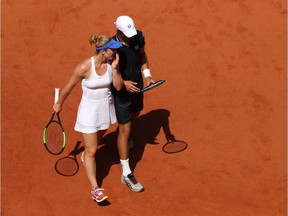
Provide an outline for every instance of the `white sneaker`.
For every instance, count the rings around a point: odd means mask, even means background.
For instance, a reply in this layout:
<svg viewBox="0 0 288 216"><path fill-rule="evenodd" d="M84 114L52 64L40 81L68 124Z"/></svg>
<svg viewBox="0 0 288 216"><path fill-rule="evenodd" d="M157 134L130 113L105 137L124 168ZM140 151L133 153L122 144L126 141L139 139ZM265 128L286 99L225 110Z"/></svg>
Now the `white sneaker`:
<svg viewBox="0 0 288 216"><path fill-rule="evenodd" d="M81 159L83 166L84 164L85 152L83 151L81 155Z"/></svg>
<svg viewBox="0 0 288 216"><path fill-rule="evenodd" d="M140 192L144 191L144 187L137 181L133 174L134 173L131 173L126 177L122 175L121 179L122 183L127 185L132 191L136 192Z"/></svg>

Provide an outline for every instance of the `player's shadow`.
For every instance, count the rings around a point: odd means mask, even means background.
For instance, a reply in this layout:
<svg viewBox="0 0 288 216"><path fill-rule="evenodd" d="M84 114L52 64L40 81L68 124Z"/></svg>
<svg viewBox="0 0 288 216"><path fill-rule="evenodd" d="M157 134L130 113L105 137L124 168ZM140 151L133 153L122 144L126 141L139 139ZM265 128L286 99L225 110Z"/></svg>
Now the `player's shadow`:
<svg viewBox="0 0 288 216"><path fill-rule="evenodd" d="M163 109L157 109L149 112L136 118L133 122L132 127L132 132L131 136L134 142L134 148L130 152L129 160L131 170L133 171L142 157L145 149L146 144L150 144L154 145L159 144L156 139L156 138L162 128L164 133L167 140L171 140L175 139L174 135L171 132L169 126L169 121L170 111ZM105 177L109 174L111 166L114 164L120 164L117 146L117 137L115 131L104 136L101 142L102 146L98 150L96 154L97 176L97 181L99 185L101 185ZM120 181L120 175L119 178Z"/></svg>

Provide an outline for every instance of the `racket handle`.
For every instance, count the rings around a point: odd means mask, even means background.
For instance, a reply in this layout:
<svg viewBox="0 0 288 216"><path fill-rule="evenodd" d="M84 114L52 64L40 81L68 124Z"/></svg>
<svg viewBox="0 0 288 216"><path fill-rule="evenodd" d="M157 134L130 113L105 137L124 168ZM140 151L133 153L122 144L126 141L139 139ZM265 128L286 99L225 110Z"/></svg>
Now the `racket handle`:
<svg viewBox="0 0 288 216"><path fill-rule="evenodd" d="M55 88L55 96L54 103L56 103L57 102L59 98L59 94L60 90L59 88Z"/></svg>

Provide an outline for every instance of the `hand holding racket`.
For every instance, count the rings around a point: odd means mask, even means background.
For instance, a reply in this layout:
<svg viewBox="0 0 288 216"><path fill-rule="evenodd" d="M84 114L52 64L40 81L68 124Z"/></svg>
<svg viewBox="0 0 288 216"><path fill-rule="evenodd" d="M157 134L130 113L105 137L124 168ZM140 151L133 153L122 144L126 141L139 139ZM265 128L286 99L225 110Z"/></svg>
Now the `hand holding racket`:
<svg viewBox="0 0 288 216"><path fill-rule="evenodd" d="M164 83L166 80L159 80L155 82L150 84L142 89L141 88L141 92L144 92L152 89Z"/></svg>
<svg viewBox="0 0 288 216"><path fill-rule="evenodd" d="M49 153L54 155L58 155L63 152L64 149L66 145L66 135L63 126L61 122L59 113L53 112L52 116L50 120L44 129L43 136L43 142L46 149ZM55 88L55 104L58 100L59 96L59 88ZM54 119L55 115L57 116L57 119Z"/></svg>

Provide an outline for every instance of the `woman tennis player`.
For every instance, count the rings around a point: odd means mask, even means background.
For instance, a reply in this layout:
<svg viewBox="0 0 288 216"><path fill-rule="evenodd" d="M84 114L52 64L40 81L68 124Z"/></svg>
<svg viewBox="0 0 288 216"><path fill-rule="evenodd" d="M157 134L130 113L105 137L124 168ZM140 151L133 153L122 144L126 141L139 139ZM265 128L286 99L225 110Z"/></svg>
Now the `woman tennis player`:
<svg viewBox="0 0 288 216"><path fill-rule="evenodd" d="M96 49L94 56L85 60L76 67L70 79L63 89L60 93L59 100L53 105L53 110L57 113L61 111L63 103L77 83L81 81L82 91L82 98L78 108L78 114L74 130L82 133L85 151L84 164L85 170L89 181L91 185L91 189L92 199L99 203L109 198L104 193L103 189L98 186L96 178L96 171L95 156L99 142L109 127L110 123L116 123L116 117L114 103L114 99L110 90L111 84L119 91L123 85L123 81L118 69L119 56L115 50L122 46L122 44L107 36L98 36L93 35L90 39L90 44L95 45Z"/></svg>

